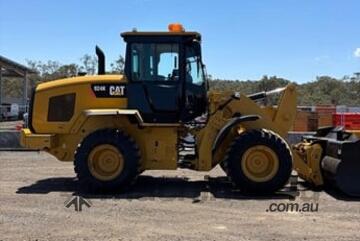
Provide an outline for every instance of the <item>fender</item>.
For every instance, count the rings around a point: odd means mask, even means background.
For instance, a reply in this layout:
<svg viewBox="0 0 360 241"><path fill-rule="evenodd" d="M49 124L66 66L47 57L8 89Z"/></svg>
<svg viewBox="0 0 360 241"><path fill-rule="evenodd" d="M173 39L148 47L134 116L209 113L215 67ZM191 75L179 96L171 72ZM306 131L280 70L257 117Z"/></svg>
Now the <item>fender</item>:
<svg viewBox="0 0 360 241"><path fill-rule="evenodd" d="M244 116L234 117L227 122L222 128L217 135L214 142L212 146L212 155L214 155L217 149L221 144L227 135L234 126L242 122L255 121L261 118L260 117L259 115L246 115Z"/></svg>

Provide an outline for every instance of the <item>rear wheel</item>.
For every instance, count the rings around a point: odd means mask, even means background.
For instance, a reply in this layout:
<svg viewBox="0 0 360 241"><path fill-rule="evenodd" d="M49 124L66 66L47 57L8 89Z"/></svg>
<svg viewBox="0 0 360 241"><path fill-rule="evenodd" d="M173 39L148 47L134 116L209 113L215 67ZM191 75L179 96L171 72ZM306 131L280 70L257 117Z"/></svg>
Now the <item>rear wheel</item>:
<svg viewBox="0 0 360 241"><path fill-rule="evenodd" d="M123 190L129 187L137 175L140 156L139 155L139 150L134 141L122 131L114 129L103 129L95 132L86 137L77 150L75 156L75 171L79 180L80 186L83 190L92 192L107 191L115 191Z"/></svg>
<svg viewBox="0 0 360 241"><path fill-rule="evenodd" d="M271 193L283 187L290 177L292 168L292 160L291 153L286 143L278 135L266 130L250 130L237 137L230 146L222 166L230 179L245 192L254 193Z"/></svg>

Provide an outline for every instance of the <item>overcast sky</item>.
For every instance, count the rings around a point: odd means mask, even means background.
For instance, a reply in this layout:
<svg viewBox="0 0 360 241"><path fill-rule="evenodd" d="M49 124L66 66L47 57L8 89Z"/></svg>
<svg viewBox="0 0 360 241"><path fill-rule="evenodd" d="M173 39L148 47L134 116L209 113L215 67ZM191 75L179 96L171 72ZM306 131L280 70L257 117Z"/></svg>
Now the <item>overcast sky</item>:
<svg viewBox="0 0 360 241"><path fill-rule="evenodd" d="M64 0L60 1L38 0L0 0L0 54L21 63L25 63L25 59L40 60L57 60L62 63L79 62L79 58L87 53L94 53L95 44L101 45L109 61L113 61L119 54L123 55L125 46L120 37L120 33L136 27L139 31L146 30L166 31L168 23L181 22L187 30L194 30L202 33L203 41L203 57L209 73L218 78L247 80L261 78L262 75L275 75L299 82L311 81L318 75L328 75L339 77L360 71L360 1L336 0L304 0L272 1L268 0L228 1L224 0L218 1L162 0L96 1Z"/></svg>

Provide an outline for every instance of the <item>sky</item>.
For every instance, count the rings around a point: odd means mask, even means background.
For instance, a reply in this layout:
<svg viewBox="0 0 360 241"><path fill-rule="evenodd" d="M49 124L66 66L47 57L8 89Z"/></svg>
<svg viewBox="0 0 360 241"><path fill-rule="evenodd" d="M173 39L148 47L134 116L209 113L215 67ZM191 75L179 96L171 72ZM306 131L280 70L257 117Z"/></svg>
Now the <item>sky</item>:
<svg viewBox="0 0 360 241"><path fill-rule="evenodd" d="M82 0L64 0L60 1L38 0L0 0L0 55L25 64L27 59L44 61L56 60L63 64L78 63L84 54L93 54L96 43L104 50L108 63L115 60L120 54L124 56L125 46L119 33L135 28L139 31L167 31L168 23L181 22L187 30L200 32L202 36L203 60L207 67L207 72L216 78L238 80L258 79L265 75L282 77L301 83L314 80L316 76L327 75L339 78L360 71L360 0L354 0L237 0L232 1L222 0L192 0L104 0L100 1Z"/></svg>

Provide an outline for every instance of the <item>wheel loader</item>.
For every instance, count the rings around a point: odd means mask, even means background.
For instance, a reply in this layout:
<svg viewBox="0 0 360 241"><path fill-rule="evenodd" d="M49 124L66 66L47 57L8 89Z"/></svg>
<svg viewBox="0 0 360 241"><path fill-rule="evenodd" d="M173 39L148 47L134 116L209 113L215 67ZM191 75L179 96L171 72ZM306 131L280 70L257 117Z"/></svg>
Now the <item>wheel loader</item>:
<svg viewBox="0 0 360 241"><path fill-rule="evenodd" d="M142 32L135 30L120 34L126 43L124 75L105 74L105 57L100 48L96 47L96 53L98 57L98 76L80 76L52 81L39 84L33 92L29 109L28 126L21 131L21 142L24 147L45 150L61 161L74 163L76 175L82 188L90 192L117 191L126 190L140 173L146 170L173 170L179 168L186 168L198 171L209 171L219 164L231 181L242 191L252 193L270 193L282 188L288 180L293 168L307 181L316 185L324 185L324 175L321 168L322 158L336 162L340 156L328 156L326 152L330 150L331 143L324 136L333 130L327 129L315 137L309 137L292 148L286 141L287 134L293 124L296 114L296 90L294 84L272 91L246 95L236 92L226 92L210 91L201 54L201 35L197 32L185 31L181 24L169 24L169 31L157 32ZM348 158L353 163L359 163L359 142L354 136L350 141L340 141L339 148L348 145L348 149L357 149ZM279 95L278 104L272 106L266 105L262 100L273 94Z"/></svg>

